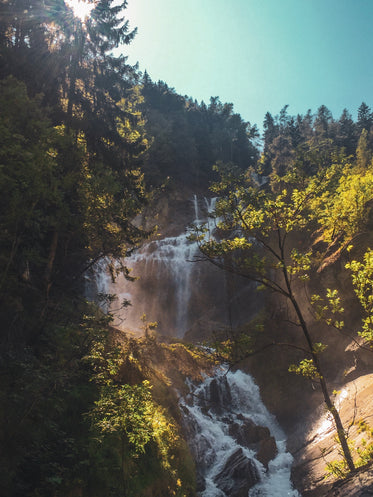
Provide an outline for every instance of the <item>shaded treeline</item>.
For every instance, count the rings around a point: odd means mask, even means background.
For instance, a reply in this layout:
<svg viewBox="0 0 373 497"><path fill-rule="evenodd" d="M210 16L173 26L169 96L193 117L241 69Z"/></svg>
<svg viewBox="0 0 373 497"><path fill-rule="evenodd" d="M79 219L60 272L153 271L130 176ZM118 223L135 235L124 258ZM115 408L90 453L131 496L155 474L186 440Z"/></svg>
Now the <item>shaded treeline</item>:
<svg viewBox="0 0 373 497"><path fill-rule="evenodd" d="M326 166L340 159L358 155L368 164L370 160L371 151L373 146L373 135L371 131L373 122L373 115L371 110L363 101L358 110L357 122L355 122L348 110L344 109L339 119L334 119L329 109L324 104L313 114L310 110L304 115L291 116L287 112L288 106L283 107L278 115L274 117L267 111L263 124L263 152L258 163L258 172L265 175L276 174L283 177L290 168L302 169L305 175L314 175L320 166ZM368 155L363 159L362 154Z"/></svg>

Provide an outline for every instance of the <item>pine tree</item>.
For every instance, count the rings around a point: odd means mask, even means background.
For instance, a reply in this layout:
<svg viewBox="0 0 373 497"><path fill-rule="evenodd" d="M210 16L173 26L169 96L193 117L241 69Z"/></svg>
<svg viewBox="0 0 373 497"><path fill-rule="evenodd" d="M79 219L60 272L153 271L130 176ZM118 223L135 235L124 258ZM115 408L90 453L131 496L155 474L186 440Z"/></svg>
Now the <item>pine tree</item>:
<svg viewBox="0 0 373 497"><path fill-rule="evenodd" d="M373 123L373 114L369 106L364 102L363 101L358 110L357 122L357 126L358 134L360 135L363 129L366 129L368 133L369 132Z"/></svg>

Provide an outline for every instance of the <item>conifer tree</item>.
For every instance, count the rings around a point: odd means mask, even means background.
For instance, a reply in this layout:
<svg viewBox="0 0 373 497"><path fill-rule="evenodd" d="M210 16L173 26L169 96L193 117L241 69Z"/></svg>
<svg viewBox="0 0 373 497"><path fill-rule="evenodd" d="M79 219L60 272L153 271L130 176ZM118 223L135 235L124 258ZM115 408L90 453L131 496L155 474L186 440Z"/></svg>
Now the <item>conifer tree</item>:
<svg viewBox="0 0 373 497"><path fill-rule="evenodd" d="M359 134L362 134L361 133L364 128L368 132L369 132L373 123L373 114L369 106L364 102L363 101L358 110L357 123L357 129Z"/></svg>

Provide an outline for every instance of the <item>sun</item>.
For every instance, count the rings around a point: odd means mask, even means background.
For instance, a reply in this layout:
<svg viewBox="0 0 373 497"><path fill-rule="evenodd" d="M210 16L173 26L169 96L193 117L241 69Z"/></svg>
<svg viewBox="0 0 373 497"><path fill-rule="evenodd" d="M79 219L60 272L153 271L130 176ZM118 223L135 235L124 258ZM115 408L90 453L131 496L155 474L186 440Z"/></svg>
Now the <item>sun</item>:
<svg viewBox="0 0 373 497"><path fill-rule="evenodd" d="M85 21L86 18L89 17L92 10L95 6L93 2L91 3L87 1L81 0L65 0L67 4L73 11L74 15L80 19L81 21Z"/></svg>

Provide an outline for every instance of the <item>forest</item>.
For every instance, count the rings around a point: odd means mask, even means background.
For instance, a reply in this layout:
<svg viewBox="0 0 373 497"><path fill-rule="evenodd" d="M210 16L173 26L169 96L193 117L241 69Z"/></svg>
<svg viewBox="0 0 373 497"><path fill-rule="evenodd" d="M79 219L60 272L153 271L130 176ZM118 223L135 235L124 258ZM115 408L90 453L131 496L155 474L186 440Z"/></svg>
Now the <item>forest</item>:
<svg viewBox="0 0 373 497"><path fill-rule="evenodd" d="M182 431L177 399L169 384L211 368L217 361L191 344L154 338L144 323L145 335L135 340L112 327L112 316L86 297L86 276L99 261L105 261L113 279L120 273L132 280L124 259L155 233L133 221L142 211L154 207L158 198L179 190L208 192L209 187L218 198L219 239L209 239L203 227L196 227L194 236L200 244L202 256L226 270L236 272L291 301L301 325L303 318L296 299L299 282L313 281L321 272L349 253L348 268L360 312L360 327L353 332L369 348L373 343L373 256L371 251L373 183L373 111L362 102L355 121L347 109L336 119L325 105L303 115L290 116L286 104L277 115L265 114L262 135L255 124L245 122L232 105L212 96L208 104L178 94L163 81L155 82L112 50L132 42L137 30L131 30L125 16L127 1L98 0L85 23L78 19L64 0L3 0L0 5L0 310L1 324L0 347L0 494L5 497L196 496L195 466ZM316 317L335 328L343 328L342 305L336 289L313 295ZM319 357L324 352L324 344L308 339L309 347L292 370L319 381L323 375ZM177 379L158 369L154 354L171 363L174 356L185 358ZM234 342L223 341L224 359L234 361ZM269 254L258 253L253 237ZM347 469L354 469L354 462L346 456ZM256 345L248 339L248 355ZM101 300L110 300L112 295L101 295Z"/></svg>

